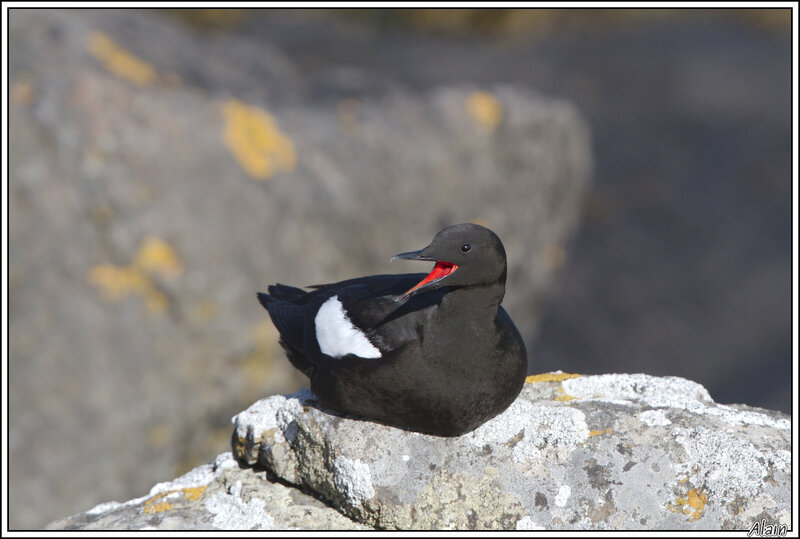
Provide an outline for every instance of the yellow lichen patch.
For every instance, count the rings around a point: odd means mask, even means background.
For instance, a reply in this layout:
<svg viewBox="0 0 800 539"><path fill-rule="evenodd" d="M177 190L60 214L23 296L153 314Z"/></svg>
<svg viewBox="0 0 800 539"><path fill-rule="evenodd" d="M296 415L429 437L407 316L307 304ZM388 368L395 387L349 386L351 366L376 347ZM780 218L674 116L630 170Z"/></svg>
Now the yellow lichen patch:
<svg viewBox="0 0 800 539"><path fill-rule="evenodd" d="M248 175L259 180L264 180L281 171L292 171L296 165L296 155L293 141L278 129L277 124L272 115L262 108L247 105L232 98L223 105L223 114L225 118L224 140L236 159Z"/></svg>
<svg viewBox="0 0 800 539"><path fill-rule="evenodd" d="M671 511L683 513L690 518L690 521L696 521L702 516L705 507L708 502L707 496L704 492L699 492L695 489L688 490L687 497L677 497L674 504L668 506Z"/></svg>
<svg viewBox="0 0 800 539"><path fill-rule="evenodd" d="M501 122L503 117L503 108L501 103L490 93L483 91L474 91L466 98L466 109L468 113L480 130L486 132L491 132L495 130Z"/></svg>
<svg viewBox="0 0 800 539"><path fill-rule="evenodd" d="M200 498L207 488L207 484L203 486L195 487L186 487L182 489L184 494L185 499L192 501L196 501Z"/></svg>
<svg viewBox="0 0 800 539"><path fill-rule="evenodd" d="M94 266L90 271L88 279L90 283L98 287L103 298L107 300L113 301L121 299L135 292L142 292L146 287L146 277L138 268L129 266L119 267L106 264Z"/></svg>
<svg viewBox="0 0 800 539"><path fill-rule="evenodd" d="M139 268L135 266L129 266L119 267L111 265L98 265L91 269L88 278L89 282L100 289L101 297L109 301L116 301L124 298L132 294L137 294L144 297L148 311L152 314L159 314L165 311L168 304L166 296L156 288L149 276Z"/></svg>
<svg viewBox="0 0 800 539"><path fill-rule="evenodd" d="M157 78L157 73L151 66L116 44L105 33L94 31L87 36L86 47L89 52L104 65L107 70L116 76L132 82L140 86L146 86L152 84Z"/></svg>
<svg viewBox="0 0 800 539"><path fill-rule="evenodd" d="M577 397L571 396L569 395L564 392L563 387L559 387L557 393L559 394L553 399L560 402L567 402L573 400L577 400Z"/></svg>
<svg viewBox="0 0 800 539"><path fill-rule="evenodd" d="M145 501L144 506L144 511L150 514L168 511L174 508L174 504L159 500L176 491L169 491L167 492L161 493Z"/></svg>
<svg viewBox="0 0 800 539"><path fill-rule="evenodd" d="M142 243L134 260L134 265L151 274L158 274L166 278L171 279L179 276L183 270L182 264L174 250L169 244L157 237L148 236Z"/></svg>
<svg viewBox="0 0 800 539"><path fill-rule="evenodd" d="M568 395L558 395L560 396L556 396L554 400L561 402L567 402L572 400L576 400L578 398Z"/></svg>
<svg viewBox="0 0 800 539"><path fill-rule="evenodd" d="M157 513L161 512L168 511L174 508L174 504L166 502L160 502L145 507L145 513Z"/></svg>
<svg viewBox="0 0 800 539"><path fill-rule="evenodd" d="M589 436L598 436L604 434L605 434L609 435L613 433L613 430L611 428L607 428L604 430L592 430L589 432Z"/></svg>
<svg viewBox="0 0 800 539"><path fill-rule="evenodd" d="M526 383L531 383L546 382L557 381L559 382L568 379L579 377L582 375L578 374L575 374L556 372L549 372L540 374L527 376L525 380Z"/></svg>
<svg viewBox="0 0 800 539"><path fill-rule="evenodd" d="M159 314L165 312L168 306L168 301L166 295L158 289L152 279L154 275L170 278L178 276L182 271L182 266L179 259L170 246L158 238L148 237L142 243L132 263L121 267L108 264L95 265L89 272L88 281L93 285L99 288L101 296L104 300L113 301L120 300L134 294L141 296L145 301L148 311L152 314Z"/></svg>
<svg viewBox="0 0 800 539"><path fill-rule="evenodd" d="M706 493L699 492L695 489L691 489L688 493L688 505L695 510L691 518L692 522L698 520L701 516L708 501Z"/></svg>

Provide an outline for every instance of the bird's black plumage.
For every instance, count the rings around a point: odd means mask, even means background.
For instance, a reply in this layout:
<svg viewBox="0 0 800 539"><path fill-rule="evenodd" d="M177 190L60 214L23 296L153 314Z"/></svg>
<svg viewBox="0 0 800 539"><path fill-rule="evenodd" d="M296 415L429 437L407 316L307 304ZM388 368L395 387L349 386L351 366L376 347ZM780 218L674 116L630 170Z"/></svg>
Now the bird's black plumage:
<svg viewBox="0 0 800 539"><path fill-rule="evenodd" d="M416 431L445 436L459 435L470 431L506 409L522 390L526 371L526 352L523 340L506 311L500 305L505 291L506 255L500 239L487 228L473 224L460 224L443 229L425 249L401 254L393 258L437 261L431 274L376 275L311 287L311 291L279 284L268 287L268 293L258 293L258 299L267 310L280 335L280 342L292 364L310 378L313 393L330 409Z"/></svg>

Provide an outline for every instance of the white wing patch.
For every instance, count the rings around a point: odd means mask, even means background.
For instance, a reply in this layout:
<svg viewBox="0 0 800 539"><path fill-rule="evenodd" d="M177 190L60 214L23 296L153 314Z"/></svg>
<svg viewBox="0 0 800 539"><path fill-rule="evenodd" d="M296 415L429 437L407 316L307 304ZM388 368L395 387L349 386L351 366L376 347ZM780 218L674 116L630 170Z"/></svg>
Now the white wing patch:
<svg viewBox="0 0 800 539"><path fill-rule="evenodd" d="M363 332L354 326L345 313L342 303L338 300L338 296L333 296L322 304L315 317L316 336L320 349L324 354L337 358L350 354L365 358L381 358L381 352L371 343Z"/></svg>

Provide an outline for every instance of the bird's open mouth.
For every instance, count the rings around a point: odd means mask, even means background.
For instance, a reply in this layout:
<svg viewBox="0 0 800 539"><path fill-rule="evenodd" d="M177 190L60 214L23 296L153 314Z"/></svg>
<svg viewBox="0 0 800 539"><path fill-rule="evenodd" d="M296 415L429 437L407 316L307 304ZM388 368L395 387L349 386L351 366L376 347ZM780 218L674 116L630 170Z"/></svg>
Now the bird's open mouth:
<svg viewBox="0 0 800 539"><path fill-rule="evenodd" d="M441 261L437 261L431 272L422 280L413 287L395 299L398 301L406 298L423 288L430 286L443 279L457 270L458 266L451 263Z"/></svg>

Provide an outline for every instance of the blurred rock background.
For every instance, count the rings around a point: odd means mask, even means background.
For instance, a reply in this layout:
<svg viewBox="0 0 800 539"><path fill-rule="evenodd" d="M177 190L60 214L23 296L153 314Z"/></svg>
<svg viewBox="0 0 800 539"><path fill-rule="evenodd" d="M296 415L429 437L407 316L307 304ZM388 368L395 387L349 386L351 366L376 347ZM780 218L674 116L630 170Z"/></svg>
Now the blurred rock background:
<svg viewBox="0 0 800 539"><path fill-rule="evenodd" d="M156 10L11 10L9 22L9 292L9 512L11 528L33 528L107 500L132 498L229 448L230 417L260 397L300 389L306 383L287 363L254 292L275 281L301 285L377 272L425 271L418 265L385 262L395 252L422 247L444 225L469 220L487 224L503 238L510 260L507 306L529 343L530 371L637 372L683 376L704 384L718 402L737 402L789 411L791 400L791 40L789 10Z"/></svg>

